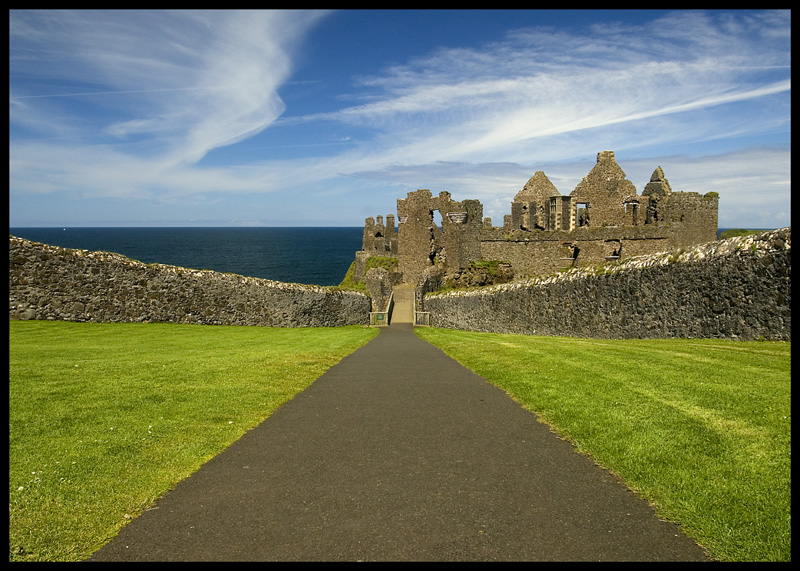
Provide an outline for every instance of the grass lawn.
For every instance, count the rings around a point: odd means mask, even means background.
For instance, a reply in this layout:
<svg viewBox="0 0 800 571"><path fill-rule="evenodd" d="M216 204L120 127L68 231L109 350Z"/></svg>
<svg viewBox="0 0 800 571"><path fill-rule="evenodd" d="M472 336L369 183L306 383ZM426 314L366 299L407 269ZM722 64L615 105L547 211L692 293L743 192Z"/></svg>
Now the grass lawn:
<svg viewBox="0 0 800 571"><path fill-rule="evenodd" d="M501 388L600 465L620 476L633 490L653 504L659 517L675 521L716 559L724 561L790 561L790 424L790 342L739 342L720 340L603 340L477 333L428 328L416 330L417 334Z"/></svg>
<svg viewBox="0 0 800 571"><path fill-rule="evenodd" d="M10 561L81 561L117 534L119 529L173 487L310 384L328 368L376 335L378 330L359 326L297 329L159 324L107 324L34 321L10 321L9 443L9 535Z"/></svg>

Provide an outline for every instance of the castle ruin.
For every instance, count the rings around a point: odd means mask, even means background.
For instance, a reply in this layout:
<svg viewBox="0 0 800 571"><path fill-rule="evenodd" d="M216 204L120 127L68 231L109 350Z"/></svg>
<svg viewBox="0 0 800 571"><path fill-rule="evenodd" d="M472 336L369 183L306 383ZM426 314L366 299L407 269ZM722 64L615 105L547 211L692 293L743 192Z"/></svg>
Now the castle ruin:
<svg viewBox="0 0 800 571"><path fill-rule="evenodd" d="M501 261L511 267L514 279L552 274L569 267L593 265L635 256L691 246L716 240L719 196L715 193L673 192L660 166L656 168L640 195L617 163L613 151L604 151L597 154L597 163L569 195L562 195L542 171L536 172L516 195L511 204L511 214L505 215L502 227L493 227L491 219L483 217L483 205L477 200L454 201L447 191L435 196L427 188L408 193L406 199L397 199L397 227L394 215L365 219L362 250L356 253L355 278L362 282L367 258L376 256L397 258L398 268L394 282L417 285L434 267L444 280L456 280L477 261ZM441 227L434 221L437 211L441 217Z"/></svg>

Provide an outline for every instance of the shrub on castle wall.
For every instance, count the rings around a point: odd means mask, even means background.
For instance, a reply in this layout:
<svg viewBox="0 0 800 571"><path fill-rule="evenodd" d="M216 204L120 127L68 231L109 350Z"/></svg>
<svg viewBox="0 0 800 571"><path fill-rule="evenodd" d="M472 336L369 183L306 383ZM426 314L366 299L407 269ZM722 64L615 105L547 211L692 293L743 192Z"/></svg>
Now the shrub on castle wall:
<svg viewBox="0 0 800 571"><path fill-rule="evenodd" d="M9 282L10 319L21 319L111 322L164 322L218 325L246 325L292 327L319 326L337 326L368 323L370 300L364 293L307 285L285 283L224 273L157 264L145 264L114 253L67 249L41 244L11 236L9 246Z"/></svg>
<svg viewBox="0 0 800 571"><path fill-rule="evenodd" d="M539 278L473 290L426 295L424 302L432 326L475 331L601 338L710 338L791 340L791 265L790 227L780 230L708 243L680 252L667 252L636 257L607 267L577 268L549 278Z"/></svg>

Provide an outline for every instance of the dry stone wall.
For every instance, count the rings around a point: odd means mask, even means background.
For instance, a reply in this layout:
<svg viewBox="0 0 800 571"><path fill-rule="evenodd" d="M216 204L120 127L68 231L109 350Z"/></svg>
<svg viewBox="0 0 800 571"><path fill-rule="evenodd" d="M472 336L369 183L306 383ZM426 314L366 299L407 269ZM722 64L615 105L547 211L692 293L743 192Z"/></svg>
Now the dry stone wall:
<svg viewBox="0 0 800 571"><path fill-rule="evenodd" d="M423 302L432 326L474 331L603 338L709 338L791 340L791 230L785 228L761 234L708 243L679 252L649 254L600 268L577 268L551 278L540 278L478 289L426 295Z"/></svg>
<svg viewBox="0 0 800 571"><path fill-rule="evenodd" d="M10 319L25 319L108 322L163 322L223 325L277 326L281 327L338 326L369 323L370 297L360 292L333 290L316 286L285 283L237 275L158 264L145 264L114 253L68 249L37 243L11 236L9 246L10 275L9 280Z"/></svg>

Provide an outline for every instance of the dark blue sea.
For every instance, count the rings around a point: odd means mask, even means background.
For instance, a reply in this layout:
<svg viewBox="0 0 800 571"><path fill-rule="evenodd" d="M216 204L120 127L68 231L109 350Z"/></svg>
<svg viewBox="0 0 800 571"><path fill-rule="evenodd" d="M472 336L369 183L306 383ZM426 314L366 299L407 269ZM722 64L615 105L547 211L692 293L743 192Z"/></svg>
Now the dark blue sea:
<svg viewBox="0 0 800 571"><path fill-rule="evenodd" d="M326 228L269 227L245 228L17 228L10 228L10 234L33 241L68 248L114 252L145 263L159 263L197 269L206 269L286 282L319 285L339 285L354 259L356 251L361 250L363 228L342 227Z"/></svg>

